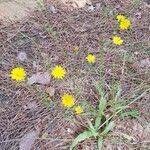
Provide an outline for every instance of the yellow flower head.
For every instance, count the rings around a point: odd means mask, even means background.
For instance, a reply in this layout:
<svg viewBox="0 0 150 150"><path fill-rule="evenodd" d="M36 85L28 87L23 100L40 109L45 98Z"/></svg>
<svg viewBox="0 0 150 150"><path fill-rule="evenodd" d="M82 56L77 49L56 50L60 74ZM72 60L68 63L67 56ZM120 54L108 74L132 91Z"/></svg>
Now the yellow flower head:
<svg viewBox="0 0 150 150"><path fill-rule="evenodd" d="M120 21L119 28L122 30L126 30L130 28L131 26L131 21L128 19L123 19Z"/></svg>
<svg viewBox="0 0 150 150"><path fill-rule="evenodd" d="M64 77L66 73L65 68L64 70L61 66L57 66L52 70L51 75L55 78L60 79L64 78Z"/></svg>
<svg viewBox="0 0 150 150"><path fill-rule="evenodd" d="M119 22L125 19L126 19L126 17L122 15L117 15L116 18L118 21Z"/></svg>
<svg viewBox="0 0 150 150"><path fill-rule="evenodd" d="M81 106L76 106L75 109L75 113L77 114L81 114L83 112L83 108L82 110Z"/></svg>
<svg viewBox="0 0 150 150"><path fill-rule="evenodd" d="M90 54L86 57L86 58L89 64L90 63L95 63L96 59L94 55Z"/></svg>
<svg viewBox="0 0 150 150"><path fill-rule="evenodd" d="M13 80L20 81L24 80L26 76L26 73L24 69L22 68L17 67L17 68L12 69L10 75L10 76Z"/></svg>
<svg viewBox="0 0 150 150"><path fill-rule="evenodd" d="M62 97L62 102L63 106L70 108L71 107L74 105L75 100L72 95L66 94L65 93Z"/></svg>
<svg viewBox="0 0 150 150"><path fill-rule="evenodd" d="M117 45L121 45L123 43L123 39L121 37L117 36L113 36L113 43Z"/></svg>

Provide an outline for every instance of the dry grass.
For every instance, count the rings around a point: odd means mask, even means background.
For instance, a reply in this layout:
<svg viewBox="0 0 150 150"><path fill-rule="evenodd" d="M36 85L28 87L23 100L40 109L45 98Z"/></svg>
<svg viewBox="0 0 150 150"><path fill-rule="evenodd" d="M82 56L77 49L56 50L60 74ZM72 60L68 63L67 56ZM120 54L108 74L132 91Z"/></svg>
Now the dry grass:
<svg viewBox="0 0 150 150"><path fill-rule="evenodd" d="M40 131L39 138L44 132L48 132L49 136L47 140L37 139L33 149L67 150L70 142L75 134L81 127L76 126L65 119L63 110L60 106L60 97L63 92L67 91L72 93L77 96L78 101L85 100L89 102L95 108L98 102L95 96L95 92L91 84L93 79L99 80L99 74L95 74L93 70L98 70L99 66L103 64L104 68L102 73L105 80L106 89L110 95L112 94L108 87L110 87L114 84L121 83L122 89L122 98L129 100L134 94L135 97L149 88L149 67L141 67L139 62L149 57L149 39L148 6L143 1L130 1L124 2L123 0L113 1L108 0L100 2L101 7L94 12L88 12L87 8L82 9L68 10L60 5L54 3L58 10L58 13L54 14L46 10L36 12L29 18L8 26L1 24L0 29L0 83L1 87L0 98L0 149L5 150L17 150L20 139L26 133L39 127ZM148 141L150 138L144 136L148 126L149 118L149 95L147 94L130 107L137 109L141 116L139 120L136 119L116 120L116 128L113 137L114 140L106 140L105 149L141 149L148 148ZM59 64L67 68L68 74L66 79L60 82L52 80L49 86L55 87L56 93L52 103L49 107L44 103L45 93L46 86L34 85L31 87L27 86L26 83L16 83L9 78L9 73L12 68L18 66L23 66L30 76L38 71L44 71L49 70ZM126 32L118 32L115 15L119 13L126 14L132 21L133 26L131 30ZM124 38L126 42L120 47L113 46L111 42L112 35L116 32ZM97 57L97 62L93 67L89 67L85 61L86 53L94 53ZM27 52L28 58L27 62L20 62L16 59L17 55L21 51ZM129 142L122 139L120 132L124 132L129 135L135 137L135 141ZM85 150L85 145L89 145L94 148L94 142L89 140L89 144L85 143L79 149ZM79 52L77 56L72 52L75 46L79 46ZM69 133L66 129L75 127L73 133ZM92 5L95 5L99 2L95 0ZM37 66L32 66L35 61ZM123 56L126 52L126 57Z"/></svg>

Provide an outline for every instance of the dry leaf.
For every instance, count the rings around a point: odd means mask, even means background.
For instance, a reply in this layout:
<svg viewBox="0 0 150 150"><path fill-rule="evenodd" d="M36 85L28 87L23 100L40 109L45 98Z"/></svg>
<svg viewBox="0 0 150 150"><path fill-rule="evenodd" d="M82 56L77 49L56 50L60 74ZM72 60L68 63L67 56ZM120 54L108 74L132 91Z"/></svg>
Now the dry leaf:
<svg viewBox="0 0 150 150"><path fill-rule="evenodd" d="M44 132L41 137L41 139L46 139L48 137L48 133L46 132Z"/></svg>
<svg viewBox="0 0 150 150"><path fill-rule="evenodd" d="M38 107L36 102L34 101L30 102L29 102L25 105L23 105L23 108L26 109L34 109Z"/></svg>
<svg viewBox="0 0 150 150"><path fill-rule="evenodd" d="M50 97L54 96L55 92L55 89L53 87L49 87L46 89L46 93L49 94Z"/></svg>
<svg viewBox="0 0 150 150"><path fill-rule="evenodd" d="M30 132L24 135L20 142L19 147L20 150L31 150L32 146L37 138L39 133L35 132L37 131L34 131Z"/></svg>
<svg viewBox="0 0 150 150"><path fill-rule="evenodd" d="M36 61L33 61L33 68L37 68L37 64Z"/></svg>
<svg viewBox="0 0 150 150"><path fill-rule="evenodd" d="M100 10L101 6L101 3L96 3L96 10Z"/></svg>
<svg viewBox="0 0 150 150"><path fill-rule="evenodd" d="M33 74L28 80L27 84L31 85L36 83L40 84L45 85L49 84L51 78L50 73L46 72L42 73L38 72L37 74Z"/></svg>
<svg viewBox="0 0 150 150"><path fill-rule="evenodd" d="M58 13L57 12L56 8L51 4L48 4L48 11L53 13L54 14Z"/></svg>
<svg viewBox="0 0 150 150"><path fill-rule="evenodd" d="M27 54L24 52L19 52L18 56L17 57L18 60L23 61L27 60Z"/></svg>

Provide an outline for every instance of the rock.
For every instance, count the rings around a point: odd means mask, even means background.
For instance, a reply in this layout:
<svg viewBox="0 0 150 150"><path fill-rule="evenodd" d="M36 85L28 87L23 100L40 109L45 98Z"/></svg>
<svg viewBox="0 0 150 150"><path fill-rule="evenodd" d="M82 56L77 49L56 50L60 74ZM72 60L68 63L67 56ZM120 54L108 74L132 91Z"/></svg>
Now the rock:
<svg viewBox="0 0 150 150"><path fill-rule="evenodd" d="M19 150L31 150L32 147L34 143L38 137L38 135L39 133L35 131L31 131L33 132L30 132L24 135L21 140L19 146Z"/></svg>
<svg viewBox="0 0 150 150"><path fill-rule="evenodd" d="M7 20L16 21L22 19L22 18L27 16L28 15L30 14L28 13L34 11L37 4L35 0L14 0L16 1L12 0L3 0L1 1L0 2L0 20L4 20L2 21L6 23L9 21Z"/></svg>
<svg viewBox="0 0 150 150"><path fill-rule="evenodd" d="M37 74L33 74L28 80L27 84L31 85L34 84L38 83L39 84L45 85L49 84L51 78L50 73L46 72L43 73L39 72Z"/></svg>

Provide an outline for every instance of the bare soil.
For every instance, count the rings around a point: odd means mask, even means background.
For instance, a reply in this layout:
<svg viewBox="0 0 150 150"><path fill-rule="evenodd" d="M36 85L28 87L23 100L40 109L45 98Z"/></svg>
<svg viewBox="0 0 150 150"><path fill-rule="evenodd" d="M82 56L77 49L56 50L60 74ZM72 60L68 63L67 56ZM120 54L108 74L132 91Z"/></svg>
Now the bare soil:
<svg viewBox="0 0 150 150"><path fill-rule="evenodd" d="M1 0L0 3L0 20L3 20L3 22L10 21L8 20L15 21L19 20L29 15L29 13L33 12L35 9L37 5L37 4L36 0Z"/></svg>

